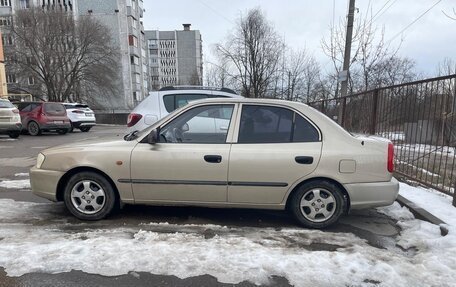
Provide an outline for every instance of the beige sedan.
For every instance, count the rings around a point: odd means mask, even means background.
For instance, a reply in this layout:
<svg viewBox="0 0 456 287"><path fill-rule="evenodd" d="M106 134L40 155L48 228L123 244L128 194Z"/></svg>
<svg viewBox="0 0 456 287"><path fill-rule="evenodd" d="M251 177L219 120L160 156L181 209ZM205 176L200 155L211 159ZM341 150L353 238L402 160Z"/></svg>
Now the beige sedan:
<svg viewBox="0 0 456 287"><path fill-rule="evenodd" d="M106 217L123 204L186 205L232 208L289 209L301 225L314 228L322 228L333 224L345 213L352 209L390 205L396 200L399 187L398 182L392 177L393 167L393 146L389 141L378 138L352 136L326 116L304 104L277 100L229 99L212 99L193 102L174 112L143 131L128 134L122 139L100 139L75 143L43 150L38 156L37 165L30 170L33 193L54 201L63 201L72 214L83 220L98 220Z"/></svg>

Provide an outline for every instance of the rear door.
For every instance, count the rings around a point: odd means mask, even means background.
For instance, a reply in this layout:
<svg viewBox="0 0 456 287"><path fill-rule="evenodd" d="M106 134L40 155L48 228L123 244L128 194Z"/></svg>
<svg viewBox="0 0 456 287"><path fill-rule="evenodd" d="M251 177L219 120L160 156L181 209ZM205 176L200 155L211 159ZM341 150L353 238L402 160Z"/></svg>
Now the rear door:
<svg viewBox="0 0 456 287"><path fill-rule="evenodd" d="M297 112L286 107L279 106L243 104L238 120L239 124L235 133L235 142L232 146L230 156L229 174L228 201L234 203L271 204L277 204L282 202L291 185L301 178L311 173L317 167L320 157L322 144L319 130L309 121Z"/></svg>
<svg viewBox="0 0 456 287"><path fill-rule="evenodd" d="M44 103L43 106L43 112L46 116L49 121L55 124L63 124L64 122L67 118L66 114L66 110L63 104L57 103Z"/></svg>

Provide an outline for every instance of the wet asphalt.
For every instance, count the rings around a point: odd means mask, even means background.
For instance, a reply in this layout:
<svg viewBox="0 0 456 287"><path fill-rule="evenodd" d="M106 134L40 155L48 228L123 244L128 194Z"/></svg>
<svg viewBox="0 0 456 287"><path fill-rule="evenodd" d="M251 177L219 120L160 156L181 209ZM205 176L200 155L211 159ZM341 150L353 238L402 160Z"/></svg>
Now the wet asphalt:
<svg viewBox="0 0 456 287"><path fill-rule="evenodd" d="M166 222L179 225L190 224L212 224L233 227L271 227L278 230L288 227L297 227L296 223L286 212L280 211L202 208L198 207L166 207L136 206L126 205L119 213L105 220L89 224L91 228L106 229L129 226L137 226L144 223L157 222ZM0 265L0 287L5 286L257 286L249 282L242 282L238 284L226 284L218 282L213 276L206 275L181 279L174 276L167 276L133 271L125 275L109 277L74 270L70 272L56 274L36 273L30 273L17 277L10 277ZM49 134L38 137L23 135L17 140L11 140L6 136L0 135L0 180L8 180L19 179L15 174L22 173L27 173L29 168L35 163L35 159L40 150L48 147L89 138L95 138L107 136L122 136L126 127L112 126L97 126L87 133L77 132L65 135ZM367 241L371 246L382 249L389 245L394 244L394 237L401 231L395 221L373 209L355 211L343 217L337 225L327 229L328 232L336 232L351 233ZM24 201L44 203L50 201L34 196L29 189L12 190L0 187L0 199L5 198L13 199L17 201ZM87 225L81 226L80 221L70 216L62 204L57 203L54 215L59 218L66 218L69 223L75 223L65 228L86 229ZM339 246L317 243L313 243L304 247L313 251L335 251ZM290 286L286 278L271 276L270 286ZM206 239L216 235L209 229L200 230ZM290 242L290 246L300 243Z"/></svg>

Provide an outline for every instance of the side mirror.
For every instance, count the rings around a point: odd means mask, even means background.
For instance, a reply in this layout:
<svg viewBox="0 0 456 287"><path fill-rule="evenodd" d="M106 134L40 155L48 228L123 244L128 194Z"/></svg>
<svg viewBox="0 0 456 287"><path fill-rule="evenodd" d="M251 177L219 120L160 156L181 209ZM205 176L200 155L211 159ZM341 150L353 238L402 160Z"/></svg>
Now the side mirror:
<svg viewBox="0 0 456 287"><path fill-rule="evenodd" d="M188 123L185 123L182 127L182 129L181 127L182 132L186 132L189 131L189 127Z"/></svg>
<svg viewBox="0 0 456 287"><path fill-rule="evenodd" d="M147 142L150 144L154 144L158 142L158 140L159 130L157 129L153 129L149 134L147 138Z"/></svg>

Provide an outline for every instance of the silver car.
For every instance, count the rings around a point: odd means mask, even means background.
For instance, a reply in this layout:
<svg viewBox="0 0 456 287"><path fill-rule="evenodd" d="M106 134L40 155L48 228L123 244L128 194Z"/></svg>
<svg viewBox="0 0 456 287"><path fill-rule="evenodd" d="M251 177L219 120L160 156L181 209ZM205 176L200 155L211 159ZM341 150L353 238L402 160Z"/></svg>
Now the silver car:
<svg viewBox="0 0 456 287"><path fill-rule="evenodd" d="M80 219L95 220L104 218L123 204L184 205L235 208L288 209L303 226L314 228L322 228L333 224L345 213L352 209L390 205L396 200L399 184L393 177L393 144L385 139L353 136L323 114L301 103L275 100L263 100L226 98L195 101L177 110L141 132L133 132L123 138L101 139L74 143L45 150L38 155L36 166L30 171L32 191L36 194L54 201L63 201L71 213Z"/></svg>
<svg viewBox="0 0 456 287"><path fill-rule="evenodd" d="M11 138L19 138L22 128L21 120L20 116L19 111L9 100L0 98L0 134L7 134Z"/></svg>

